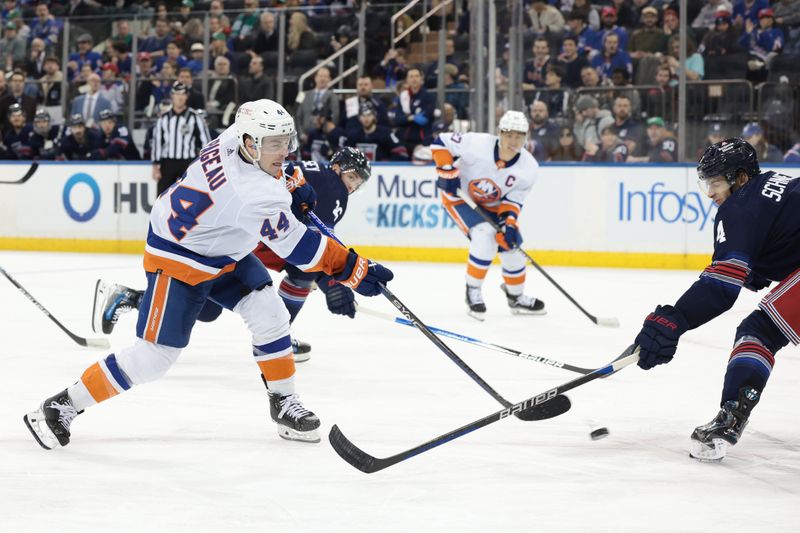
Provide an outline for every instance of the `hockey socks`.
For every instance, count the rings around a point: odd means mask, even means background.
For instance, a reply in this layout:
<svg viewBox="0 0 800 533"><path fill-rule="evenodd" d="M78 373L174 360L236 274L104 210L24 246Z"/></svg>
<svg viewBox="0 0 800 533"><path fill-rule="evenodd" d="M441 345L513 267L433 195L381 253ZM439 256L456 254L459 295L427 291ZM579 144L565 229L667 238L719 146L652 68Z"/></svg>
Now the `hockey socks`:
<svg viewBox="0 0 800 533"><path fill-rule="evenodd" d="M298 282L289 280L288 278L284 278L278 289L278 293L290 314L290 324L295 318L303 306L311 290L309 281L309 286L303 286Z"/></svg>
<svg viewBox="0 0 800 533"><path fill-rule="evenodd" d="M724 381L721 403L722 406L729 401L738 399L739 391L742 387L751 387L759 391L763 391L766 385L774 365L774 354L757 338L750 336L745 336L738 340L735 345L728 363Z"/></svg>

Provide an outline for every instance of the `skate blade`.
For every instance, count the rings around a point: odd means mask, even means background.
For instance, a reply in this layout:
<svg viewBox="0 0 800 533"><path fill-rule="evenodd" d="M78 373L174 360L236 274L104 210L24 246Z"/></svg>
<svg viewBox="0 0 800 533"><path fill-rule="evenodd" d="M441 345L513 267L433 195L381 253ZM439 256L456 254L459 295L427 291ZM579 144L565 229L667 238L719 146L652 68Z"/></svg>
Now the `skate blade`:
<svg viewBox="0 0 800 533"><path fill-rule="evenodd" d="M712 440L713 447L693 439L691 440L689 456L701 462L714 463L719 463L725 458L727 450L728 443L722 439L714 438Z"/></svg>
<svg viewBox="0 0 800 533"><path fill-rule="evenodd" d="M512 314L517 315L530 315L539 316L547 314L547 310L543 309L538 311L534 311L525 309L515 308L510 308Z"/></svg>
<svg viewBox="0 0 800 533"><path fill-rule="evenodd" d="M318 429L310 430L312 431L301 432L279 424L278 427L278 435L282 438L286 440L311 443L319 443L321 440Z"/></svg>
<svg viewBox="0 0 800 533"><path fill-rule="evenodd" d="M467 315L477 320L482 322L485 321L485 312L478 312L470 310L467 310Z"/></svg>
<svg viewBox="0 0 800 533"><path fill-rule="evenodd" d="M306 352L301 354L297 353L294 354L294 359L295 363L300 363L308 361L311 357L311 353L310 352Z"/></svg>
<svg viewBox="0 0 800 533"><path fill-rule="evenodd" d="M43 448L47 450L51 450L59 445L57 439L48 428L46 431L52 435L48 435L42 431L39 420L36 416L41 414L41 420L45 416L39 411L31 413L27 414L22 418L26 426L29 430L38 444Z"/></svg>

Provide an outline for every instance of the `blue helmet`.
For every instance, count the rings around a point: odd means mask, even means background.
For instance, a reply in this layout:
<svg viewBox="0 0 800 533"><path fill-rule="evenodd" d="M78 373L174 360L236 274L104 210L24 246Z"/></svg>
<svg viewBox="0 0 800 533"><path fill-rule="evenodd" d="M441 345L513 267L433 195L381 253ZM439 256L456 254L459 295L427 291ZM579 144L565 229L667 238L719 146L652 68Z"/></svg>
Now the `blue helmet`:
<svg viewBox="0 0 800 533"><path fill-rule="evenodd" d="M724 176L729 184L733 184L738 176L740 171L744 171L748 176L753 177L760 173L760 169L755 148L742 138L732 137L707 147L699 162L697 169L698 175L701 180L706 180L719 176Z"/></svg>
<svg viewBox="0 0 800 533"><path fill-rule="evenodd" d="M352 147L345 147L336 152L330 159L330 165L337 164L342 172L355 171L364 182L368 180L371 174L371 169L369 161L361 151Z"/></svg>

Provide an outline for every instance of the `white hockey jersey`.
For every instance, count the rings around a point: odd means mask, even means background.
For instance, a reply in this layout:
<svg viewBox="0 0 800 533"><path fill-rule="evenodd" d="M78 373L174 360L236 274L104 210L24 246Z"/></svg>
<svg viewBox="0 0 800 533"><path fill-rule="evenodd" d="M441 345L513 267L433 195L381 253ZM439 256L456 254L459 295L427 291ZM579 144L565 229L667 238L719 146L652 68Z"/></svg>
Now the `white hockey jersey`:
<svg viewBox="0 0 800 533"><path fill-rule="evenodd" d="M286 179L283 173L276 179L241 158L235 128L231 126L202 149L198 157L188 168L185 175L157 199L152 209L144 261L145 270L151 272L162 271L171 277L193 285L212 279L235 268L235 263L250 253L260 240L288 262L304 270L323 270L327 273L341 270L347 255L346 249L316 232L309 231L306 226L295 218L290 209L292 198L286 187Z"/></svg>
<svg viewBox="0 0 800 533"><path fill-rule="evenodd" d="M461 191L467 191L475 202L490 211L500 213L511 211L518 215L520 209L538 176L539 165L533 155L523 148L518 155L508 162L500 160L498 152L498 137L490 134L469 132L461 134L457 133L442 133L430 146L438 165L450 164L442 161L442 150L448 153L456 160L452 164L459 169Z"/></svg>

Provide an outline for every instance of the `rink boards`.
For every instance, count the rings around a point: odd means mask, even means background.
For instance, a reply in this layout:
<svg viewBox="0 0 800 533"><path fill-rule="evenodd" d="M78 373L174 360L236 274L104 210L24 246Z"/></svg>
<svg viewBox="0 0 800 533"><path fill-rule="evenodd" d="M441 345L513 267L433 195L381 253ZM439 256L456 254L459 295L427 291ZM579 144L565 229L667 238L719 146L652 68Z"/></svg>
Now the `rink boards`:
<svg viewBox="0 0 800 533"><path fill-rule="evenodd" d="M526 249L542 264L590 266L673 268L703 268L712 250L712 232L716 206L697 189L695 167L680 165L605 165L545 164L519 218ZM0 249L141 253L156 189L149 163L94 163L61 162L41 164L32 177L23 184L0 184ZM373 258L386 260L465 261L467 243L441 206L435 185L436 175L433 167L408 164L375 164L371 180L359 192L349 198L347 214L336 229L341 239ZM0 164L0 182L15 181L24 176L30 165L25 163ZM794 169L783 169L786 174L795 174Z"/></svg>

